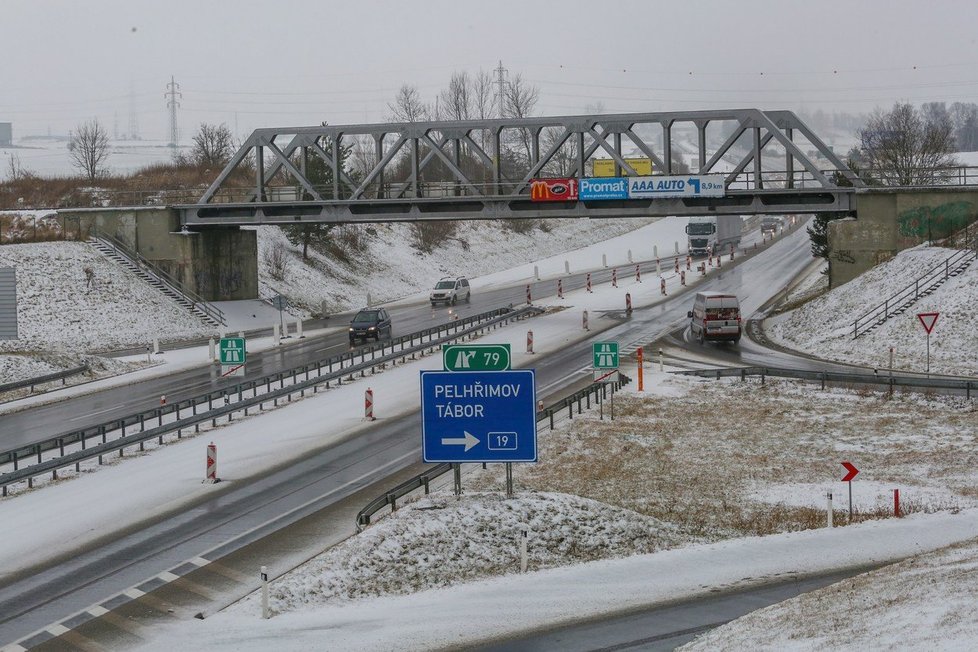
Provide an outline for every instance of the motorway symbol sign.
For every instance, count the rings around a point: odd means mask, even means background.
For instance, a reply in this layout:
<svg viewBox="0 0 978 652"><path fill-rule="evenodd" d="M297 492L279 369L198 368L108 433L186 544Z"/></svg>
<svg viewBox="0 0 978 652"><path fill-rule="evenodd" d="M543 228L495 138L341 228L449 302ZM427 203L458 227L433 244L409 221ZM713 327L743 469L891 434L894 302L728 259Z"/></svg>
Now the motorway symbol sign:
<svg viewBox="0 0 978 652"><path fill-rule="evenodd" d="M531 370L506 371L421 371L422 424L423 462L454 463L481 462L533 462L537 461L536 425L535 372Z"/></svg>
<svg viewBox="0 0 978 652"><path fill-rule="evenodd" d="M848 471L845 477L842 478L842 481L847 482L852 480L860 472L854 465L847 461L841 463L846 469Z"/></svg>
<svg viewBox="0 0 978 652"><path fill-rule="evenodd" d="M619 366L619 351L617 342L597 342L592 345L593 361L593 367L596 369L617 369Z"/></svg>
<svg viewBox="0 0 978 652"><path fill-rule="evenodd" d="M238 365L246 363L246 356L245 339L240 337L234 338L222 338L220 341L219 354L220 352L220 363L223 365Z"/></svg>
<svg viewBox="0 0 978 652"><path fill-rule="evenodd" d="M920 322L928 335L931 333L938 319L940 313L934 312L929 313L918 313L917 316Z"/></svg>
<svg viewBox="0 0 978 652"><path fill-rule="evenodd" d="M442 346L443 360L443 368L447 371L503 371L511 369L511 349L510 344L454 344Z"/></svg>

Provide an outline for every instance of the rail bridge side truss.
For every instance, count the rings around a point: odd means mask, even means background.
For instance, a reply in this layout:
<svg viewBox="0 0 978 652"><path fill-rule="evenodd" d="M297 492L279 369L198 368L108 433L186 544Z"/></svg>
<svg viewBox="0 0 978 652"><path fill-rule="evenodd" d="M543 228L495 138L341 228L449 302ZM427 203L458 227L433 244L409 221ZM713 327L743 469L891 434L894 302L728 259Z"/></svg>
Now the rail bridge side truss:
<svg viewBox="0 0 978 652"><path fill-rule="evenodd" d="M185 225L219 225L312 222L344 223L463 219L497 219L770 213L850 210L850 194L863 183L808 126L790 111L733 110L602 115L259 129L252 133L196 204L179 206ZM541 177L583 177L594 158L612 159L619 176L638 176L627 158L649 158L655 174L679 174L679 159L692 160L690 174L723 174L727 189L726 197L585 202L531 202L529 194L530 180ZM838 187L837 177L845 177L853 187Z"/></svg>

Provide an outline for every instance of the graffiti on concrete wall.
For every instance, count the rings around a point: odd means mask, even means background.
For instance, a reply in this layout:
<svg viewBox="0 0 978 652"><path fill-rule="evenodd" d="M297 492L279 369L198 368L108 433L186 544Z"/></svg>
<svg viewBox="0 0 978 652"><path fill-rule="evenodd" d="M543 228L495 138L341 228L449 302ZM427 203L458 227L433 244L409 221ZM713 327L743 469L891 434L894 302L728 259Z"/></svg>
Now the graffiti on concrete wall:
<svg viewBox="0 0 978 652"><path fill-rule="evenodd" d="M239 269L216 271L210 270L200 270L193 274L197 292L204 296L217 297L213 300L227 300L243 287L243 274Z"/></svg>
<svg viewBox="0 0 978 652"><path fill-rule="evenodd" d="M902 212L898 216L898 226L900 235L907 238L930 239L945 238L953 232L964 227L975 219L975 207L967 201L957 201L934 206L925 206L907 210Z"/></svg>
<svg viewBox="0 0 978 652"><path fill-rule="evenodd" d="M844 263L853 264L855 263L855 259L850 250L834 250L831 254L831 258L840 262Z"/></svg>

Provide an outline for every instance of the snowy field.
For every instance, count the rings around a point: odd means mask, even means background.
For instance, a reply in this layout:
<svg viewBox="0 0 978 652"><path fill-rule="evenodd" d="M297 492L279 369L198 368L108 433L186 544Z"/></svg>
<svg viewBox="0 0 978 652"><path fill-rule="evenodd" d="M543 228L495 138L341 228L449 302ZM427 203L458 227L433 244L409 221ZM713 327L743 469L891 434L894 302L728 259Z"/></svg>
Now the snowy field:
<svg viewBox="0 0 978 652"><path fill-rule="evenodd" d="M926 367L927 347L926 334L917 317L916 313L939 312L940 316L930 336L930 370L939 374L978 376L978 349L974 336L975 307L978 303L978 263L974 263L962 274L952 277L932 294L921 298L903 314L893 317L869 333L853 339L853 321L891 295L912 285L917 278L955 253L955 249L920 246L900 252L892 259L877 266L853 281L842 285L790 312L767 320L763 327L772 340L787 347L823 358L888 369L890 347L894 347L894 369L924 373Z"/></svg>

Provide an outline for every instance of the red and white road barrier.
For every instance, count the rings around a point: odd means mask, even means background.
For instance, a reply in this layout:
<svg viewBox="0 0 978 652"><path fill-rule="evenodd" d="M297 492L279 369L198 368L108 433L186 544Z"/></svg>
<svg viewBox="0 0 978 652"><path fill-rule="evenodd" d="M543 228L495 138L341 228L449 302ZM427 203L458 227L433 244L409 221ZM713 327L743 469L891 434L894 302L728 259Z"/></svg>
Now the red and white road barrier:
<svg viewBox="0 0 978 652"><path fill-rule="evenodd" d="M618 288L617 287L617 272L616 268L613 268L612 273L612 287Z"/></svg>
<svg viewBox="0 0 978 652"><path fill-rule="evenodd" d="M526 353L530 354L534 353L533 348L533 331L529 330L527 333L526 344Z"/></svg>
<svg viewBox="0 0 978 652"><path fill-rule="evenodd" d="M716 259L716 265L719 269L722 265L722 255L718 253Z"/></svg>
<svg viewBox="0 0 978 652"><path fill-rule="evenodd" d="M730 259L731 261L734 260L735 253L734 246L732 243L730 246Z"/></svg>
<svg viewBox="0 0 978 652"><path fill-rule="evenodd" d="M160 398L160 405L161 407L166 405L166 395L161 395Z"/></svg>
<svg viewBox="0 0 978 652"><path fill-rule="evenodd" d="M687 254L686 261L686 270L689 271L691 270L691 256Z"/></svg>
<svg viewBox="0 0 978 652"><path fill-rule="evenodd" d="M591 279L591 275L589 272L586 277L586 290L588 293L592 293Z"/></svg>
<svg viewBox="0 0 978 652"><path fill-rule="evenodd" d="M529 286L529 283L526 287L526 303L528 304L532 304L530 284Z"/></svg>
<svg viewBox="0 0 978 652"><path fill-rule="evenodd" d="M564 298L562 288L562 280L558 278L557 285L557 294L558 298L562 299Z"/></svg>
<svg viewBox="0 0 978 652"><path fill-rule="evenodd" d="M632 311L632 305L630 293L626 293L625 298L626 309L626 313L630 315Z"/></svg>
<svg viewBox="0 0 978 652"><path fill-rule="evenodd" d="M702 277L706 275L706 263L704 262L699 265L699 269L701 273Z"/></svg>
<svg viewBox="0 0 978 652"><path fill-rule="evenodd" d="M660 287L661 293L662 295L666 295L666 282L664 278L660 279Z"/></svg>
<svg viewBox="0 0 978 652"><path fill-rule="evenodd" d="M582 320L583 330L587 331L589 330L588 319L588 314L587 310L584 310Z"/></svg>
<svg viewBox="0 0 978 652"><path fill-rule="evenodd" d="M640 265L636 264L635 271L635 278L636 282L641 283Z"/></svg>
<svg viewBox="0 0 978 652"><path fill-rule="evenodd" d="M677 274L680 270L679 269L679 259L678 255L675 259L675 270L674 270Z"/></svg>
<svg viewBox="0 0 978 652"><path fill-rule="evenodd" d="M207 447L207 451L205 477L205 482L214 483L218 482L219 480L217 476L217 451L216 446L212 441Z"/></svg>
<svg viewBox="0 0 978 652"><path fill-rule="evenodd" d="M364 420L371 421L375 420L373 409L374 405L373 393L372 389L368 387L365 392L365 399L364 403L365 409L365 415Z"/></svg>
<svg viewBox="0 0 978 652"><path fill-rule="evenodd" d="M685 286L686 284L685 273L684 269L683 271L680 271L680 278L681 286Z"/></svg>

